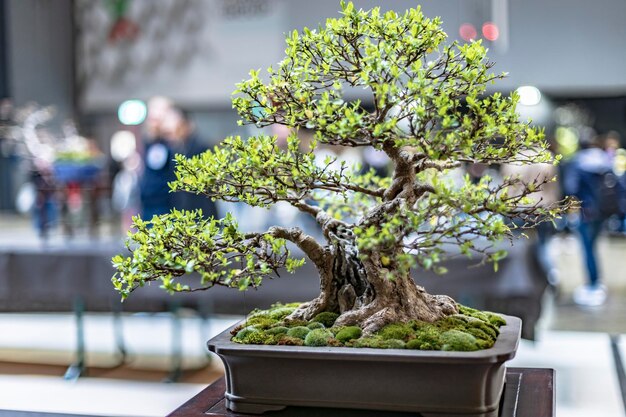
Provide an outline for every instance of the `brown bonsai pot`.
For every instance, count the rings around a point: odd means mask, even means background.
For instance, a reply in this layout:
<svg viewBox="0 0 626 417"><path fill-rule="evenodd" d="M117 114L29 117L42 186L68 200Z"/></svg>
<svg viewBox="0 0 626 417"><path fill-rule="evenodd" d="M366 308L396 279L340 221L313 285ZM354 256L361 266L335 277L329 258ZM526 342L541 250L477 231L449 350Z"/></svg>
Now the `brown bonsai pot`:
<svg viewBox="0 0 626 417"><path fill-rule="evenodd" d="M219 355L224 363L226 371L226 393L227 407L236 412L258 414L291 406L305 406L368 409L387 411L419 412L423 415L496 417L504 383L506 361L514 357L518 346L521 328L521 319L505 315L506 323L492 348L478 351L464 352L328 347L243 345L231 341L230 329L208 341L209 350Z"/></svg>

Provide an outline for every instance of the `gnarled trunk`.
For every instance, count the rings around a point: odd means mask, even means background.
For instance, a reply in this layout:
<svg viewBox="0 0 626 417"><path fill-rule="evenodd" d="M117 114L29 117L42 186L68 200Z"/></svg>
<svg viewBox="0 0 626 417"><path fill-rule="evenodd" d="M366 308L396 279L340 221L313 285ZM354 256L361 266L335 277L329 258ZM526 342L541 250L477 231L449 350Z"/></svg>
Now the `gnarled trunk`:
<svg viewBox="0 0 626 417"><path fill-rule="evenodd" d="M415 283L408 273L398 276L391 280L386 277L387 270L382 264L379 253L368 253L364 260L360 259L354 237L351 231L346 230L333 236L333 244L329 249L327 261L321 268L318 264L321 283L320 294L316 299L304 304L288 318L293 319L302 319L309 320L319 313L325 311L341 313L335 324L340 326L357 325L367 334L371 334L389 323L404 322L415 319L431 322L458 312L455 302L450 297L441 295L431 295Z"/></svg>

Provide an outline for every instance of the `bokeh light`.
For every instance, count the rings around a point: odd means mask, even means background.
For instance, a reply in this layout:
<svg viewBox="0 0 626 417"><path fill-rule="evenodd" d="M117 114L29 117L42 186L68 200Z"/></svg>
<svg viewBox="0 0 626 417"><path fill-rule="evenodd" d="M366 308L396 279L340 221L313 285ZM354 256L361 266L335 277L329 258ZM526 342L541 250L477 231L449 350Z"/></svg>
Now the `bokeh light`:
<svg viewBox="0 0 626 417"><path fill-rule="evenodd" d="M138 125L142 123L146 119L147 113L147 106L143 101L134 99L125 101L119 106L118 111L118 118L121 123L125 125Z"/></svg>
<svg viewBox="0 0 626 417"><path fill-rule="evenodd" d="M520 98L519 103L523 105L530 106L538 105L541 100L541 93L539 89L533 86L521 86L516 90Z"/></svg>
<svg viewBox="0 0 626 417"><path fill-rule="evenodd" d="M466 41L470 41L477 38L477 31L473 24L468 23L464 23L460 26L459 31L460 38Z"/></svg>
<svg viewBox="0 0 626 417"><path fill-rule="evenodd" d="M500 32L499 34L499 29L497 25L495 23L491 22L485 22L482 27L482 33L484 38L490 41L494 41L498 39Z"/></svg>
<svg viewBox="0 0 626 417"><path fill-rule="evenodd" d="M118 162L122 162L136 152L136 144L135 135L131 132L126 130L122 130L115 133L111 138L110 147L110 151L112 159Z"/></svg>

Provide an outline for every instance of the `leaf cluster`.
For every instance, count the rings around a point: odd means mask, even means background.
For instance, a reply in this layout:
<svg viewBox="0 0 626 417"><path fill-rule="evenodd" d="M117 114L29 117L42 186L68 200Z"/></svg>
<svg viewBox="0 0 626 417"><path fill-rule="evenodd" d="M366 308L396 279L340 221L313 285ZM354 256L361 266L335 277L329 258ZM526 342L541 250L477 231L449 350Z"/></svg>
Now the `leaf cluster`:
<svg viewBox="0 0 626 417"><path fill-rule="evenodd" d="M260 285L263 277L278 273L279 268L286 268L287 272L292 272L304 263L303 259L293 258L287 248L285 239L274 237L271 233L257 234L244 234L238 230L237 221L229 214L223 219L203 219L201 211L182 211L174 210L168 214L154 217L149 221L145 221L136 216L133 220L136 231L128 233L127 248L132 251L132 256L126 257L119 255L113 258L113 264L117 271L112 280L114 286L125 298L135 289L154 281L160 282L161 287L169 292L187 292L207 289L217 285L243 290ZM179 277L194 272L200 275L200 286L192 287L180 281Z"/></svg>

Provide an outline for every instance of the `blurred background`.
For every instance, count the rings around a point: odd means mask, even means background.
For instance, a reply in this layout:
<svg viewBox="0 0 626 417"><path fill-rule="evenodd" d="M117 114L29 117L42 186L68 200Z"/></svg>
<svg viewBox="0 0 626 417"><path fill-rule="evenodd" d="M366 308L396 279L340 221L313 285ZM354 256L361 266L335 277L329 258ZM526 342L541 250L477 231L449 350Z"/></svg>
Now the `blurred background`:
<svg viewBox="0 0 626 417"><path fill-rule="evenodd" d="M202 208L205 213L220 216L233 211L245 230L258 230L273 224L296 225L316 234L315 225L289 207L277 206L269 211L168 193L167 182L173 180L173 154L195 155L217 144L228 135L256 135L260 129L237 125L238 116L229 103L232 91L251 69L263 69L283 59L285 32L315 26L338 14L339 3L331 0L0 0L0 393L0 416L18 415L16 410L90 415L159 416L169 413L222 374L221 364L206 352L205 340L242 318L254 307L266 307L276 301L306 301L318 293L315 271L306 266L295 275L269 281L258 291L215 291L171 298L156 288L149 288L121 304L111 285L111 256L124 250L123 240L133 215L151 216L176 208ZM472 263L459 258L448 262L449 274L439 278L417 270L416 276L431 293L448 293L464 304L523 317L523 342L513 366L557 368L557 416L624 416L623 336L626 332L626 248L625 210L626 168L626 3L620 0L525 0L423 0L420 4L426 17L440 16L450 41L483 40L496 72L508 72L508 77L491 87L491 92L520 93L519 115L544 128L553 151L564 156L560 167L463 166L474 179L519 174L528 178L559 173L559 181L542 193L547 202L572 194L582 201L582 210L570 212L554 225L542 225L506 247L510 253L496 273L492 267L466 268ZM388 172L387 160L378 153L327 148L320 152ZM419 3L400 0L358 1L356 7L402 11ZM263 131L284 140L288 132L270 127Z"/></svg>

